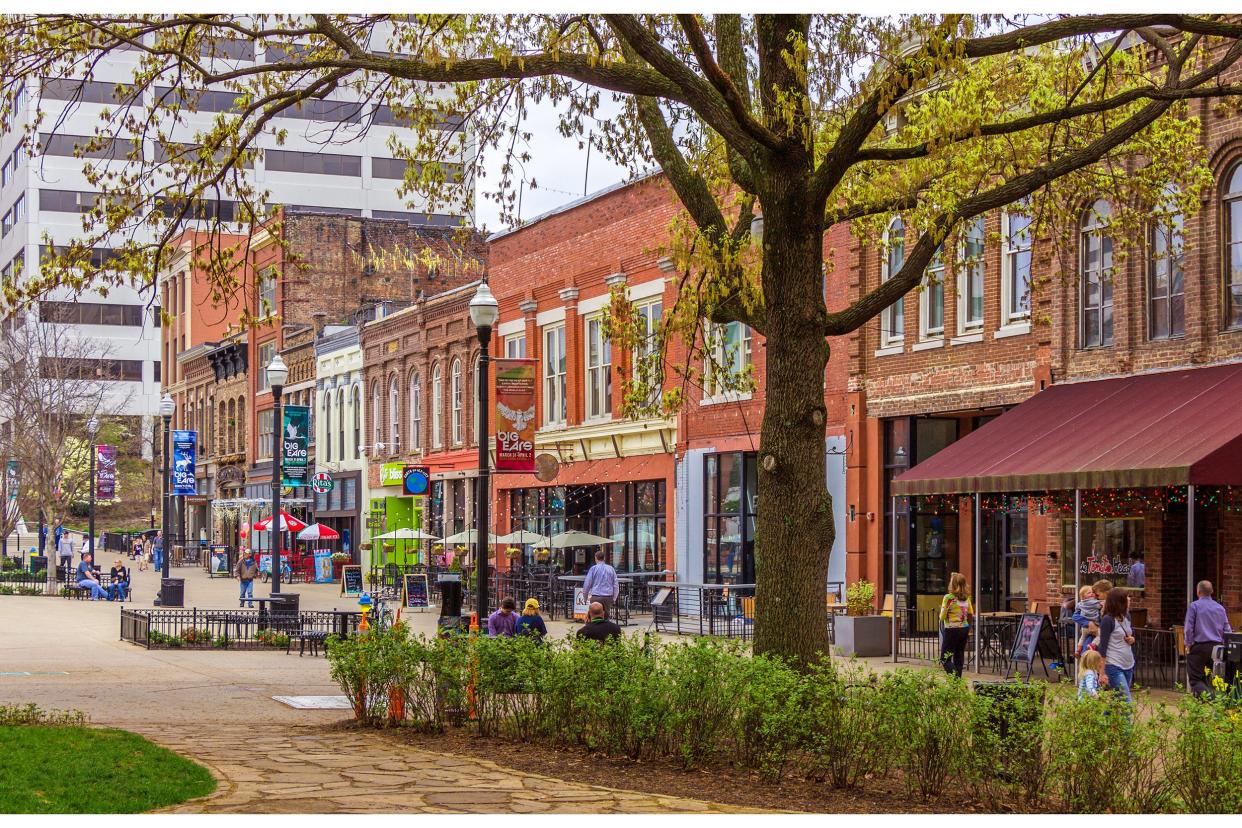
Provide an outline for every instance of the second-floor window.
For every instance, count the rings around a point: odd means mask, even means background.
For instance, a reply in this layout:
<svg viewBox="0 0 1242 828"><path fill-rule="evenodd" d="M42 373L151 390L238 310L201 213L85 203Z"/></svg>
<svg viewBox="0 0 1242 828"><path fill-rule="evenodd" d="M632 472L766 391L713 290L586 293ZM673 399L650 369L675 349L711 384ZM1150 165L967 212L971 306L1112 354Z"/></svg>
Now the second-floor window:
<svg viewBox="0 0 1242 828"><path fill-rule="evenodd" d="M271 388L266 369L273 359L276 352L276 346L274 342L268 342L258 345L258 354L260 390L265 390Z"/></svg>
<svg viewBox="0 0 1242 828"><path fill-rule="evenodd" d="M601 318L594 318L586 320L586 401L588 418L606 418L611 412L611 345L606 336Z"/></svg>
<svg viewBox="0 0 1242 828"><path fill-rule="evenodd" d="M544 329L543 377L544 385L544 425L562 425L567 422L566 379L566 342L564 325L556 325Z"/></svg>
<svg viewBox="0 0 1242 828"><path fill-rule="evenodd" d="M443 382L441 365L437 364L433 367L432 380L431 413L431 442L433 448L440 448L443 444L442 424L443 408Z"/></svg>
<svg viewBox="0 0 1242 828"><path fill-rule="evenodd" d="M1184 274L1183 216L1173 208L1156 214L1149 233L1148 282L1148 331L1150 339L1164 339L1184 335Z"/></svg>
<svg viewBox="0 0 1242 828"><path fill-rule="evenodd" d="M258 291L258 300L257 313L260 318L276 314L276 268L268 268L259 276Z"/></svg>
<svg viewBox="0 0 1242 828"><path fill-rule="evenodd" d="M1085 348L1107 346L1113 344L1113 296L1112 273L1113 260L1112 241L1107 232L1111 211L1110 204L1100 199L1084 212L1080 222L1080 332L1081 346Z"/></svg>
<svg viewBox="0 0 1242 828"><path fill-rule="evenodd" d="M747 326L737 321L722 325L709 324L707 331L707 363L705 367L705 396L717 397L730 391L739 391L740 380L748 372L752 362L752 330Z"/></svg>
<svg viewBox="0 0 1242 828"><path fill-rule="evenodd" d="M410 375L409 384L410 439L410 450L416 450L421 448L421 423L422 419L421 382L420 375L416 372Z"/></svg>
<svg viewBox="0 0 1242 828"><path fill-rule="evenodd" d="M505 339L505 354L506 358L515 359L526 358L526 338L525 334L519 334L510 336Z"/></svg>
<svg viewBox="0 0 1242 828"><path fill-rule="evenodd" d="M372 457L378 456L383 440L382 436L381 399L381 395L380 388L377 382L373 382L372 386L371 401L371 415L373 436L372 443Z"/></svg>
<svg viewBox="0 0 1242 828"><path fill-rule="evenodd" d="M647 386L650 392L646 401L646 405L653 405L661 398L663 379L663 362L659 347L658 335L662 312L662 302L657 301L636 305L635 311L642 325L643 339L634 351L635 376Z"/></svg>
<svg viewBox="0 0 1242 828"><path fill-rule="evenodd" d="M1238 163L1233 169L1228 179L1223 202L1222 222L1224 226L1224 265L1225 323L1228 328L1242 327L1242 163Z"/></svg>
<svg viewBox="0 0 1242 828"><path fill-rule="evenodd" d="M1032 271L1032 247L1031 218L1017 213L1004 213L1002 217L1002 324L1009 324L1030 319L1030 290Z"/></svg>
<svg viewBox="0 0 1242 828"><path fill-rule="evenodd" d="M389 398L390 442L388 449L390 454L397 454L400 449L399 387L397 377L390 377L389 389Z"/></svg>
<svg viewBox="0 0 1242 828"><path fill-rule="evenodd" d="M451 419L452 439L453 445L459 445L463 442L462 419L462 368L460 359L454 359L451 368L451 396L452 414Z"/></svg>
<svg viewBox="0 0 1242 828"><path fill-rule="evenodd" d="M985 240L983 215L967 221L963 230L960 248L957 283L958 291L958 328L960 334L980 330L983 324L984 292L984 246Z"/></svg>
<svg viewBox="0 0 1242 828"><path fill-rule="evenodd" d="M943 253L943 244L936 249L925 271L920 307L920 339L927 339L941 337L944 331L944 287L945 265Z"/></svg>
<svg viewBox="0 0 1242 828"><path fill-rule="evenodd" d="M353 385L352 398L353 402L352 406L354 453L355 459L360 459L362 443L361 434L362 413L360 384Z"/></svg>
<svg viewBox="0 0 1242 828"><path fill-rule="evenodd" d="M891 221L886 232L885 245L885 258L881 276L884 282L899 273L904 262L904 238L905 230L903 221L898 217ZM897 344L903 340L904 332L904 299L899 299L881 313L881 333L880 340L882 346Z"/></svg>
<svg viewBox="0 0 1242 828"><path fill-rule="evenodd" d="M257 431L258 439L257 452L259 458L268 459L273 458L274 444L274 410L269 408L258 413L258 427Z"/></svg>
<svg viewBox="0 0 1242 828"><path fill-rule="evenodd" d="M325 431L324 438L322 442L324 453L323 459L327 462L331 462L332 448L331 415L332 417L332 391L323 391L323 411L321 420L321 424Z"/></svg>

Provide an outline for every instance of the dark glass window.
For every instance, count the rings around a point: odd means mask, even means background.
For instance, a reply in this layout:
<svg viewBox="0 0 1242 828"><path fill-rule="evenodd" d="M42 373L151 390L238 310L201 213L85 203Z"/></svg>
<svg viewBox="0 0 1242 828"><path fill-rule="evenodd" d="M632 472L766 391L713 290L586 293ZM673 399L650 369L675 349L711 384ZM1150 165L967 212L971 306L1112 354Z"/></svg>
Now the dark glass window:
<svg viewBox="0 0 1242 828"><path fill-rule="evenodd" d="M361 172L361 161L360 157L327 153L316 153L281 150L266 150L264 154L266 169L272 171L351 176L359 176Z"/></svg>
<svg viewBox="0 0 1242 828"><path fill-rule="evenodd" d="M704 580L709 583L754 583L754 546L755 524L758 503L756 453L751 451L705 455Z"/></svg>
<svg viewBox="0 0 1242 828"><path fill-rule="evenodd" d="M1161 217L1151 226L1149 238L1148 287L1148 308L1149 338L1162 339L1184 335L1184 273L1183 216L1179 213L1172 213Z"/></svg>

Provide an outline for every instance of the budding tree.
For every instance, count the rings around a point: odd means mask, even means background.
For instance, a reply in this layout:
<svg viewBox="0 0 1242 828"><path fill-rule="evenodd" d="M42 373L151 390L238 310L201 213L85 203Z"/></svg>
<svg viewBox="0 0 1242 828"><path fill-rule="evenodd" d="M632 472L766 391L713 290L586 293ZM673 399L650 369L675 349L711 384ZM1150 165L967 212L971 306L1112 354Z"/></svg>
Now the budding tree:
<svg viewBox="0 0 1242 828"><path fill-rule="evenodd" d="M745 323L766 339L766 405L761 429L757 542L756 650L808 660L827 648L824 587L834 528L825 480L823 380L830 338L854 332L917 285L937 249L964 220L1010 204L1051 225L1088 191L1117 204L1114 222L1171 192L1189 211L1206 178L1189 99L1237 96L1242 23L1212 15L1146 14L1059 16L1034 21L957 15L871 18L854 15L331 15L235 17L207 14L156 16L17 15L0 22L0 69L8 101L41 77L90 76L101 54L123 50L137 69L84 147L98 195L78 246L44 264L40 278L8 292L7 301L19 302L51 287L157 272L167 244L184 220L219 215L209 204L228 199L243 221L263 212L263 197L246 174L262 140L280 142L291 128L280 113L324 104L345 88L367 101L360 115L347 106L313 132L326 143L357 139L378 112L411 128L388 142L394 158L410 161L401 189L427 211L478 190L511 219L525 110L531 101L555 100L566 135L595 133L598 149L635 171L658 165L684 209L670 233L670 252L683 270L676 307L655 335L661 349L674 339L702 347L701 320ZM867 241L896 212L906 226L906 261L888 280L836 309L825 305L823 237L827 227L847 221ZM84 263L84 252L108 238L121 254L102 269ZM220 297L237 287L222 255L213 275ZM500 180L483 180L481 156L503 155ZM623 115L592 123L606 97L618 100ZM635 409L669 402L637 392ZM751 237L752 219L764 217L761 245ZM56 124L27 122L31 140Z"/></svg>

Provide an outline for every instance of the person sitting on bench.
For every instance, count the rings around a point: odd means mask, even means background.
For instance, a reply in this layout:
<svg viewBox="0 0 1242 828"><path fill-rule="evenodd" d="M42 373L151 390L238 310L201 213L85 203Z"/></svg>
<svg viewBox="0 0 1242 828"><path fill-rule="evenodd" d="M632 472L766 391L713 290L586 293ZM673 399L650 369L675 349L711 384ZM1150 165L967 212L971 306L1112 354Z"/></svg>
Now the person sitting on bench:
<svg viewBox="0 0 1242 828"><path fill-rule="evenodd" d="M103 589L93 568L93 556L89 553L85 553L77 568L76 581L79 588L90 590L92 600L108 599L108 593Z"/></svg>

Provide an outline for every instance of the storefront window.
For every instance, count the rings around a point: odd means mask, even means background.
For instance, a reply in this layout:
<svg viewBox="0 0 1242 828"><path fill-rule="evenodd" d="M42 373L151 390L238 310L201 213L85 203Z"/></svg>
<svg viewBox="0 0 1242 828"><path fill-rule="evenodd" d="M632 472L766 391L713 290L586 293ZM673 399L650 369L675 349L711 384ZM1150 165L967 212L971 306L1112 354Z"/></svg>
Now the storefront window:
<svg viewBox="0 0 1242 828"><path fill-rule="evenodd" d="M1140 589L1145 588L1145 576L1143 518L1086 518L1081 520L1081 554L1078 584L1090 584L1100 579L1108 579L1118 586ZM1061 573L1063 586L1072 589L1076 582L1074 575L1075 548L1074 543L1074 519L1062 519Z"/></svg>
<svg viewBox="0 0 1242 828"><path fill-rule="evenodd" d="M756 452L735 452L705 456L704 581L711 583L754 583L754 532L757 504L757 487Z"/></svg>
<svg viewBox="0 0 1242 828"><path fill-rule="evenodd" d="M430 497L430 502L428 514L428 527L427 531L440 537L445 537L448 533L444 532L444 515L445 481L440 480L431 482Z"/></svg>
<svg viewBox="0 0 1242 828"><path fill-rule="evenodd" d="M664 541L664 480L630 483L512 490L510 494L510 531L523 530L549 536L565 531L567 526L607 537L615 542L604 547L610 563L620 571L657 571L662 568ZM527 564L534 562L536 556L531 551L526 557ZM553 559L553 563L566 564L564 560Z"/></svg>

